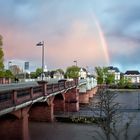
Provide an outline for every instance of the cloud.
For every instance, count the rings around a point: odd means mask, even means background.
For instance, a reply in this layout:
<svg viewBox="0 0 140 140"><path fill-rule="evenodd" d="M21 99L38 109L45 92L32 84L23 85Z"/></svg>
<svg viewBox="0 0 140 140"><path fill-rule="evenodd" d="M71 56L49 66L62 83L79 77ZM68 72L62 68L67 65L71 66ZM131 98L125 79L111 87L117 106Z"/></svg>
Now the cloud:
<svg viewBox="0 0 140 140"><path fill-rule="evenodd" d="M12 59L30 60L36 66L40 66L41 52L41 48L38 48L34 45L38 42L44 40L46 48L46 62L50 68L61 67L65 67L73 64L73 60L77 58L79 65L83 66L88 65L102 65L106 64L105 59L97 29L93 20L92 15L95 14L101 25L104 33L107 39L112 64L119 63L122 65L130 65L139 64L138 60L140 51L139 47L140 39L139 40L140 32L140 26L139 28L140 20L140 14L139 10L140 8L140 4L139 0L132 1L124 0L119 0L115 1L109 0L106 1L102 0L87 1L83 0L74 0L68 1L64 0L60 1L56 0L39 0L9 0L7 1L1 1L0 4L0 34L3 34L4 40L5 60Z"/></svg>

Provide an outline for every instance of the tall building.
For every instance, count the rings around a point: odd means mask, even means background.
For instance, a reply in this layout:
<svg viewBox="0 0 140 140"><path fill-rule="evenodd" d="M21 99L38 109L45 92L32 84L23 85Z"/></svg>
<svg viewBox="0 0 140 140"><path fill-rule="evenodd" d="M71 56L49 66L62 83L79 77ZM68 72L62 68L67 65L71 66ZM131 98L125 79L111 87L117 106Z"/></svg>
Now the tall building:
<svg viewBox="0 0 140 140"><path fill-rule="evenodd" d="M22 72L22 71L18 65L12 65L10 66L9 67L10 72L11 71L13 75L16 75Z"/></svg>

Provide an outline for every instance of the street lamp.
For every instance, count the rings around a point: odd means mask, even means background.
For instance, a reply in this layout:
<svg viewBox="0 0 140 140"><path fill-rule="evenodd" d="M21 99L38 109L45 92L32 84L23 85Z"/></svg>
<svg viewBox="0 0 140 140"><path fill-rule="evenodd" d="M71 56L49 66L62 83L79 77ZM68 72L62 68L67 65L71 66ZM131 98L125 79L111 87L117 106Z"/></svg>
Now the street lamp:
<svg viewBox="0 0 140 140"><path fill-rule="evenodd" d="M10 70L10 64L12 64L12 61L9 61L8 64L8 70Z"/></svg>
<svg viewBox="0 0 140 140"><path fill-rule="evenodd" d="M35 45L38 46L42 46L42 71L41 78L43 82L44 70L44 41L41 41L43 42L39 42L39 43Z"/></svg>
<svg viewBox="0 0 140 140"><path fill-rule="evenodd" d="M76 64L74 65L77 66L77 60L72 61Z"/></svg>

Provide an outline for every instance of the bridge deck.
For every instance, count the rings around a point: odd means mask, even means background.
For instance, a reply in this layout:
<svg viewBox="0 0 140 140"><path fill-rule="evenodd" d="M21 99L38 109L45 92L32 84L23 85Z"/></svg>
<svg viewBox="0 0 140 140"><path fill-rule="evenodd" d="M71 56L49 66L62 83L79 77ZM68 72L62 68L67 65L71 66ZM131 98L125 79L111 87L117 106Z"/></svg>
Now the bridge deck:
<svg viewBox="0 0 140 140"><path fill-rule="evenodd" d="M25 83L18 83L4 84L0 84L0 92L4 91L11 90L21 89L22 87L22 89L32 87L38 86L38 83L36 82L25 82L27 83L23 82Z"/></svg>

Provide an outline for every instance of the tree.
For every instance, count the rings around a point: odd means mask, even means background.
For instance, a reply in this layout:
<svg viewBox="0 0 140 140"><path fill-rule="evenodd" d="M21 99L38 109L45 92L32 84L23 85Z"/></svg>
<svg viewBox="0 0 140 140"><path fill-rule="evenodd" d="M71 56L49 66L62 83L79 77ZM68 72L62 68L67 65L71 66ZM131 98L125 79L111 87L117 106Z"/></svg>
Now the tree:
<svg viewBox="0 0 140 140"><path fill-rule="evenodd" d="M36 77L42 76L41 75L43 71L42 68L37 68L35 74L36 72Z"/></svg>
<svg viewBox="0 0 140 140"><path fill-rule="evenodd" d="M108 84L114 84L115 82L115 77L113 73L107 73L107 78L105 80L107 85Z"/></svg>
<svg viewBox="0 0 140 140"><path fill-rule="evenodd" d="M108 68L106 67L95 67L95 71L97 76L97 83L100 84L113 84L115 81L115 75L113 73L109 73L108 70Z"/></svg>
<svg viewBox="0 0 140 140"><path fill-rule="evenodd" d="M110 140L112 135L114 137L115 137L116 140L117 140L117 137L115 133L116 128L112 126L115 126L116 120L116 118L118 114L117 109L119 109L119 104L114 101L115 97L116 99L116 94L115 94L111 92L105 88L104 87L100 87L98 90L97 95L98 99L95 105L95 102L91 107L95 106L100 110L94 113L97 114L93 117L96 121L96 122L103 131L105 136L106 136L106 140ZM90 108L92 109L94 108Z"/></svg>
<svg viewBox="0 0 140 140"><path fill-rule="evenodd" d="M122 137L124 137L124 140L129 140L129 129L130 125L135 117L135 114L133 117L129 118L128 122L127 122L123 125L117 125L122 123L120 121L122 113L119 112L120 106L120 104L115 100L117 96L117 93L111 91L105 87L101 87L98 89L97 96L96 105L94 101L94 103L90 105L92 110L96 113L95 114L93 117L93 118L101 129L106 137L105 139L100 132L96 131L94 132L100 136L102 140L122 140ZM139 135L136 135L136 137L139 137ZM96 109L94 108L97 107ZM99 111L94 111L97 110ZM123 134L122 136L120 135Z"/></svg>
<svg viewBox="0 0 140 140"><path fill-rule="evenodd" d="M119 82L118 83L118 88L131 88L132 86L132 82L131 84L130 79L127 79L123 77L121 77Z"/></svg>
<svg viewBox="0 0 140 140"><path fill-rule="evenodd" d="M4 62L3 64L4 59L4 55L2 47L3 43L2 40L2 36L0 34L0 71L3 71L4 69Z"/></svg>
<svg viewBox="0 0 140 140"><path fill-rule="evenodd" d="M38 78L36 76L36 72L31 72L30 75L32 79Z"/></svg>
<svg viewBox="0 0 140 140"><path fill-rule="evenodd" d="M67 68L66 71L65 75L69 78L78 78L79 76L79 74L80 68L76 66L71 66Z"/></svg>
<svg viewBox="0 0 140 140"><path fill-rule="evenodd" d="M5 77L8 78L13 78L14 77L11 71L10 70L6 70L5 73Z"/></svg>
<svg viewBox="0 0 140 140"><path fill-rule="evenodd" d="M100 67L95 67L95 71L97 76L97 83L99 84L103 84L103 69Z"/></svg>
<svg viewBox="0 0 140 140"><path fill-rule="evenodd" d="M0 77L4 77L5 76L5 72L4 71L0 71Z"/></svg>

